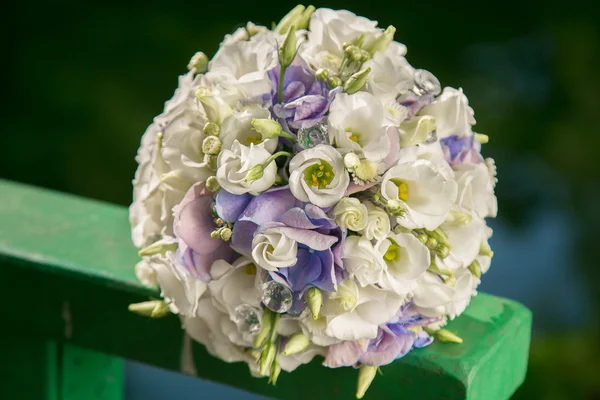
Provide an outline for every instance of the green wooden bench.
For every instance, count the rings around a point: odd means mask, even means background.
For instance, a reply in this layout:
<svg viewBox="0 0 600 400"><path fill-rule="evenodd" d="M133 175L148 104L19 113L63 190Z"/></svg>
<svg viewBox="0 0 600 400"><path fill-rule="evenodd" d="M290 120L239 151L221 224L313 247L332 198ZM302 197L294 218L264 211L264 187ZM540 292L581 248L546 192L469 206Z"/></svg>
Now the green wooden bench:
<svg viewBox="0 0 600 400"><path fill-rule="evenodd" d="M294 372L293 377L282 372L277 387L268 386L265 379L251 378L245 365L225 363L210 356L201 346L185 340L177 316L152 321L126 311L128 304L158 297L158 293L142 286L135 277L132 266L139 260L131 241L126 208L10 182L0 180L0 261L3 304L0 308L4 346L0 363L1 372L0 399L88 400L95 399L123 399L123 359L130 359L181 372L183 348L191 345L196 372L199 377L274 398L291 399L353 399L355 391L357 372L351 368L327 369L316 360ZM402 359L383 368L383 375L376 377L365 399L508 399L525 378L531 329L531 312L517 302L480 293L462 316L451 322L448 328L465 339L462 345L436 343L423 349L417 349Z"/></svg>

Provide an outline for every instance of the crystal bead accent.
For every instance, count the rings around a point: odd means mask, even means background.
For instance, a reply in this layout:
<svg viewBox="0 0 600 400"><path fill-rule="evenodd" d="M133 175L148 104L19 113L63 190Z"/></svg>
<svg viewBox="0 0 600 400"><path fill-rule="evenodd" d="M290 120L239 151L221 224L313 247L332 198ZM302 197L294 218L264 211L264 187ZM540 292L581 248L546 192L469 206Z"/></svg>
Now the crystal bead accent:
<svg viewBox="0 0 600 400"><path fill-rule="evenodd" d="M291 308L293 300L293 295L291 290L287 286L275 281L270 281L263 284L262 289L263 289L262 300L263 304L274 312L281 313L285 313Z"/></svg>
<svg viewBox="0 0 600 400"><path fill-rule="evenodd" d="M261 311L254 307L250 305L246 304L240 304L234 309L235 317L235 322L237 326L239 331L243 333L248 333L252 335L257 334L261 330L262 326L262 315Z"/></svg>
<svg viewBox="0 0 600 400"><path fill-rule="evenodd" d="M318 124L314 126L306 128L300 128L297 135L298 139L298 144L304 149L312 148L320 144L329 144L329 138L327 130L327 125L323 124Z"/></svg>
<svg viewBox="0 0 600 400"><path fill-rule="evenodd" d="M441 85L438 79L430 72L426 70L422 69L415 70L414 79L414 85L412 91L419 96L429 95L436 96L441 93Z"/></svg>

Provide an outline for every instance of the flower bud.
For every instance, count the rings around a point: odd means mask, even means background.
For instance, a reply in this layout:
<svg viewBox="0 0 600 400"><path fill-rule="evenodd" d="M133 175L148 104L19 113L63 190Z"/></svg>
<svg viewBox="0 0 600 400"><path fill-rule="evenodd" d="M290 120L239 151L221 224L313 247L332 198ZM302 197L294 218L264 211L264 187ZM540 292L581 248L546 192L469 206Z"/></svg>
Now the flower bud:
<svg viewBox="0 0 600 400"><path fill-rule="evenodd" d="M434 335L436 339L444 343L456 343L460 344L464 341L460 337L448 330L443 328L434 332Z"/></svg>
<svg viewBox="0 0 600 400"><path fill-rule="evenodd" d="M476 141L482 144L485 144L489 142L489 136L484 134L475 133L474 136L475 141Z"/></svg>
<svg viewBox="0 0 600 400"><path fill-rule="evenodd" d="M161 300L153 300L144 302L131 304L128 306L128 310L139 315L152 318L161 318L169 315L170 311L168 305L165 301Z"/></svg>
<svg viewBox="0 0 600 400"><path fill-rule="evenodd" d="M216 176L210 176L206 181L205 185L208 190L214 193L220 191L221 187Z"/></svg>
<svg viewBox="0 0 600 400"><path fill-rule="evenodd" d="M269 376L268 384L272 384L274 387L276 384L281 371L281 367L276 357L275 359L271 366L271 370Z"/></svg>
<svg viewBox="0 0 600 400"><path fill-rule="evenodd" d="M468 267L469 271L478 279L482 278L481 277L481 267L478 261L476 260L474 260Z"/></svg>
<svg viewBox="0 0 600 400"><path fill-rule="evenodd" d="M232 234L232 230L229 228L222 228L220 232L220 238L224 241L229 241L231 238Z"/></svg>
<svg viewBox="0 0 600 400"><path fill-rule="evenodd" d="M210 170L211 169L212 171L216 171L218 167L218 156L216 155L212 155L206 154L204 158L204 160Z"/></svg>
<svg viewBox="0 0 600 400"><path fill-rule="evenodd" d="M386 210L391 214L395 216L400 216L404 215L405 212L403 208L401 203L397 200L393 199L389 200L386 205Z"/></svg>
<svg viewBox="0 0 600 400"><path fill-rule="evenodd" d="M297 44L296 31L295 26L291 26L283 43L279 50L279 62L282 68L287 68L293 61L296 55L297 49Z"/></svg>
<svg viewBox="0 0 600 400"><path fill-rule="evenodd" d="M251 168L247 173L245 178L245 182L249 182L254 181L261 178L264 174L264 168L262 164L258 164Z"/></svg>
<svg viewBox="0 0 600 400"><path fill-rule="evenodd" d="M364 61L363 59L364 57L363 50L357 46L353 45L349 45L344 48L344 51L347 58L352 61ZM368 52L367 54L366 58L367 56L368 58Z"/></svg>
<svg viewBox="0 0 600 400"><path fill-rule="evenodd" d="M273 312L265 308L263 313L261 330L258 332L254 338L253 345L254 348L260 348L269 335L273 324Z"/></svg>
<svg viewBox="0 0 600 400"><path fill-rule="evenodd" d="M205 112L207 116L208 121L219 125L229 116L233 113L231 107L220 97L214 96L209 93L204 89L199 89L196 93L196 97L202 105Z"/></svg>
<svg viewBox="0 0 600 400"><path fill-rule="evenodd" d="M329 72L328 70L324 68L321 68L317 70L315 74L317 79L320 80L324 81L328 78L329 74Z"/></svg>
<svg viewBox="0 0 600 400"><path fill-rule="evenodd" d="M450 247L445 245L438 245L435 249L436 254L441 258L444 259L449 256L450 251Z"/></svg>
<svg viewBox="0 0 600 400"><path fill-rule="evenodd" d="M202 52L198 52L194 54L194 55L191 59L187 67L190 71L194 69L196 73L203 73L207 71L208 63L208 57Z"/></svg>
<svg viewBox="0 0 600 400"><path fill-rule="evenodd" d="M260 367L260 374L264 376L267 374L267 371L275 359L276 351L275 347L273 343L267 343L267 345L262 349L259 363Z"/></svg>
<svg viewBox="0 0 600 400"><path fill-rule="evenodd" d="M208 136L218 136L220 132L220 126L216 124L211 122L207 122L209 123L206 123L203 129L203 133Z"/></svg>
<svg viewBox="0 0 600 400"><path fill-rule="evenodd" d="M385 51L393 40L396 29L394 26L390 25L386 29L367 49L372 56L377 52L381 52Z"/></svg>
<svg viewBox="0 0 600 400"><path fill-rule="evenodd" d="M162 240L160 240L140 250L138 253L139 256L142 257L152 256L157 254L164 255L169 251L175 251L178 247L178 243L174 242L168 243Z"/></svg>
<svg viewBox="0 0 600 400"><path fill-rule="evenodd" d="M276 27L275 26L274 32L281 34L285 34L294 23L301 18L302 15L305 11L305 7L302 5L298 5L288 13L288 14L284 16Z"/></svg>
<svg viewBox="0 0 600 400"><path fill-rule="evenodd" d="M222 144L221 140L216 136L208 136L203 140L202 147L202 151L206 154L215 155L219 154L221 150Z"/></svg>
<svg viewBox="0 0 600 400"><path fill-rule="evenodd" d="M298 332L291 336L284 349L283 354L287 356L288 355L296 354L302 352L310 345L310 341L302 332Z"/></svg>
<svg viewBox="0 0 600 400"><path fill-rule="evenodd" d="M220 233L221 229L217 229L213 231L212 231L210 235L211 238L216 240L220 238Z"/></svg>
<svg viewBox="0 0 600 400"><path fill-rule="evenodd" d="M356 73L350 76L344 85L344 91L349 94L353 94L357 92L362 89L366 82L369 74L371 70L371 67L367 67L367 68Z"/></svg>
<svg viewBox="0 0 600 400"><path fill-rule="evenodd" d="M433 250L437 248L438 244L437 240L436 239L432 237L428 237L428 238L425 244L428 248Z"/></svg>
<svg viewBox="0 0 600 400"><path fill-rule="evenodd" d="M320 311L322 306L323 300L321 291L317 287L312 287L307 290L306 296L306 300L310 311L312 315L314 320L318 319L320 315Z"/></svg>
<svg viewBox="0 0 600 400"><path fill-rule="evenodd" d="M360 164L361 160L360 160L359 156L354 153L350 152L351 153L347 153L344 157L344 163L345 167L349 170L352 170L356 168L361 165Z"/></svg>
<svg viewBox="0 0 600 400"><path fill-rule="evenodd" d="M328 82L332 89L337 87L342 86L343 83L341 79L337 76L332 76L328 78Z"/></svg>
<svg viewBox="0 0 600 400"><path fill-rule="evenodd" d="M293 25L295 25L297 30L298 29L307 29L309 24L310 18L315 10L315 6L309 5L303 12Z"/></svg>
<svg viewBox="0 0 600 400"><path fill-rule="evenodd" d="M362 399L362 398L368 389L372 382L375 377L378 367L374 366L362 365L359 370L359 374L358 379L356 397L358 399Z"/></svg>
<svg viewBox="0 0 600 400"><path fill-rule="evenodd" d="M261 134L263 140L265 139L278 137L282 131L282 127L277 121L269 119L258 119L254 118L251 122L252 126L253 126L254 130Z"/></svg>
<svg viewBox="0 0 600 400"><path fill-rule="evenodd" d="M377 177L377 170L378 164L374 162L364 159L366 160L361 160L359 166L355 168L354 172L357 178L363 181L367 182L371 181Z"/></svg>
<svg viewBox="0 0 600 400"><path fill-rule="evenodd" d="M482 241L482 242L480 246L479 255L482 256L493 257L494 253L491 249L487 241Z"/></svg>

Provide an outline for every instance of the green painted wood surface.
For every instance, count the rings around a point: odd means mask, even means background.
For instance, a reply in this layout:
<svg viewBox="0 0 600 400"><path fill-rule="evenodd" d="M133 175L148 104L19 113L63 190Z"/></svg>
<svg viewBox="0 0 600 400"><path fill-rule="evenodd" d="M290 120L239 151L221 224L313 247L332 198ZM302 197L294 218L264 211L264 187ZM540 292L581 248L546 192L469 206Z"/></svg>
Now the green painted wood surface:
<svg viewBox="0 0 600 400"><path fill-rule="evenodd" d="M183 333L175 316L159 320L150 320L129 313L126 308L129 303L146 300L157 293L140 285L133 274L133 265L139 260L131 243L126 208L4 181L0 181L0 266L4 282L11 282L4 289L4 298L12 299L12 307L0 307L0 316L11 330L57 340L179 371ZM465 339L462 345L435 343L427 348L415 350L401 360L383 368L384 375L376 378L367 395L367 399L401 398L440 399L507 399L525 378L531 327L531 313L519 303L481 293L475 297L466 312L447 327ZM312 399L353 398L356 382L356 372L350 368L331 370L320 366L318 360L299 368L292 376L282 373L277 388L267 386L266 380L251 378L243 364L228 364L210 357L200 345L194 345L193 350L198 376L271 397L289 399L304 399L308 394Z"/></svg>

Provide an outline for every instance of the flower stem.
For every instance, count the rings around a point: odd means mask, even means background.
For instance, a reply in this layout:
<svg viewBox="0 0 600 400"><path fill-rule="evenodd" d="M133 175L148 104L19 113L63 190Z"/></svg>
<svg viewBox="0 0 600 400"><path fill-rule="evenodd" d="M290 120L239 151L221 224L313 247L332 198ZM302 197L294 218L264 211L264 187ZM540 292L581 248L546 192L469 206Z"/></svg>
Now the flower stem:
<svg viewBox="0 0 600 400"><path fill-rule="evenodd" d="M287 69L287 68L282 65L280 69L280 73L278 87L278 102L280 105L283 101L283 89L285 73Z"/></svg>
<svg viewBox="0 0 600 400"><path fill-rule="evenodd" d="M281 156L290 157L292 156L292 154L288 152L282 151L280 151L270 156L263 164L263 168L267 168L267 166L277 158Z"/></svg>

